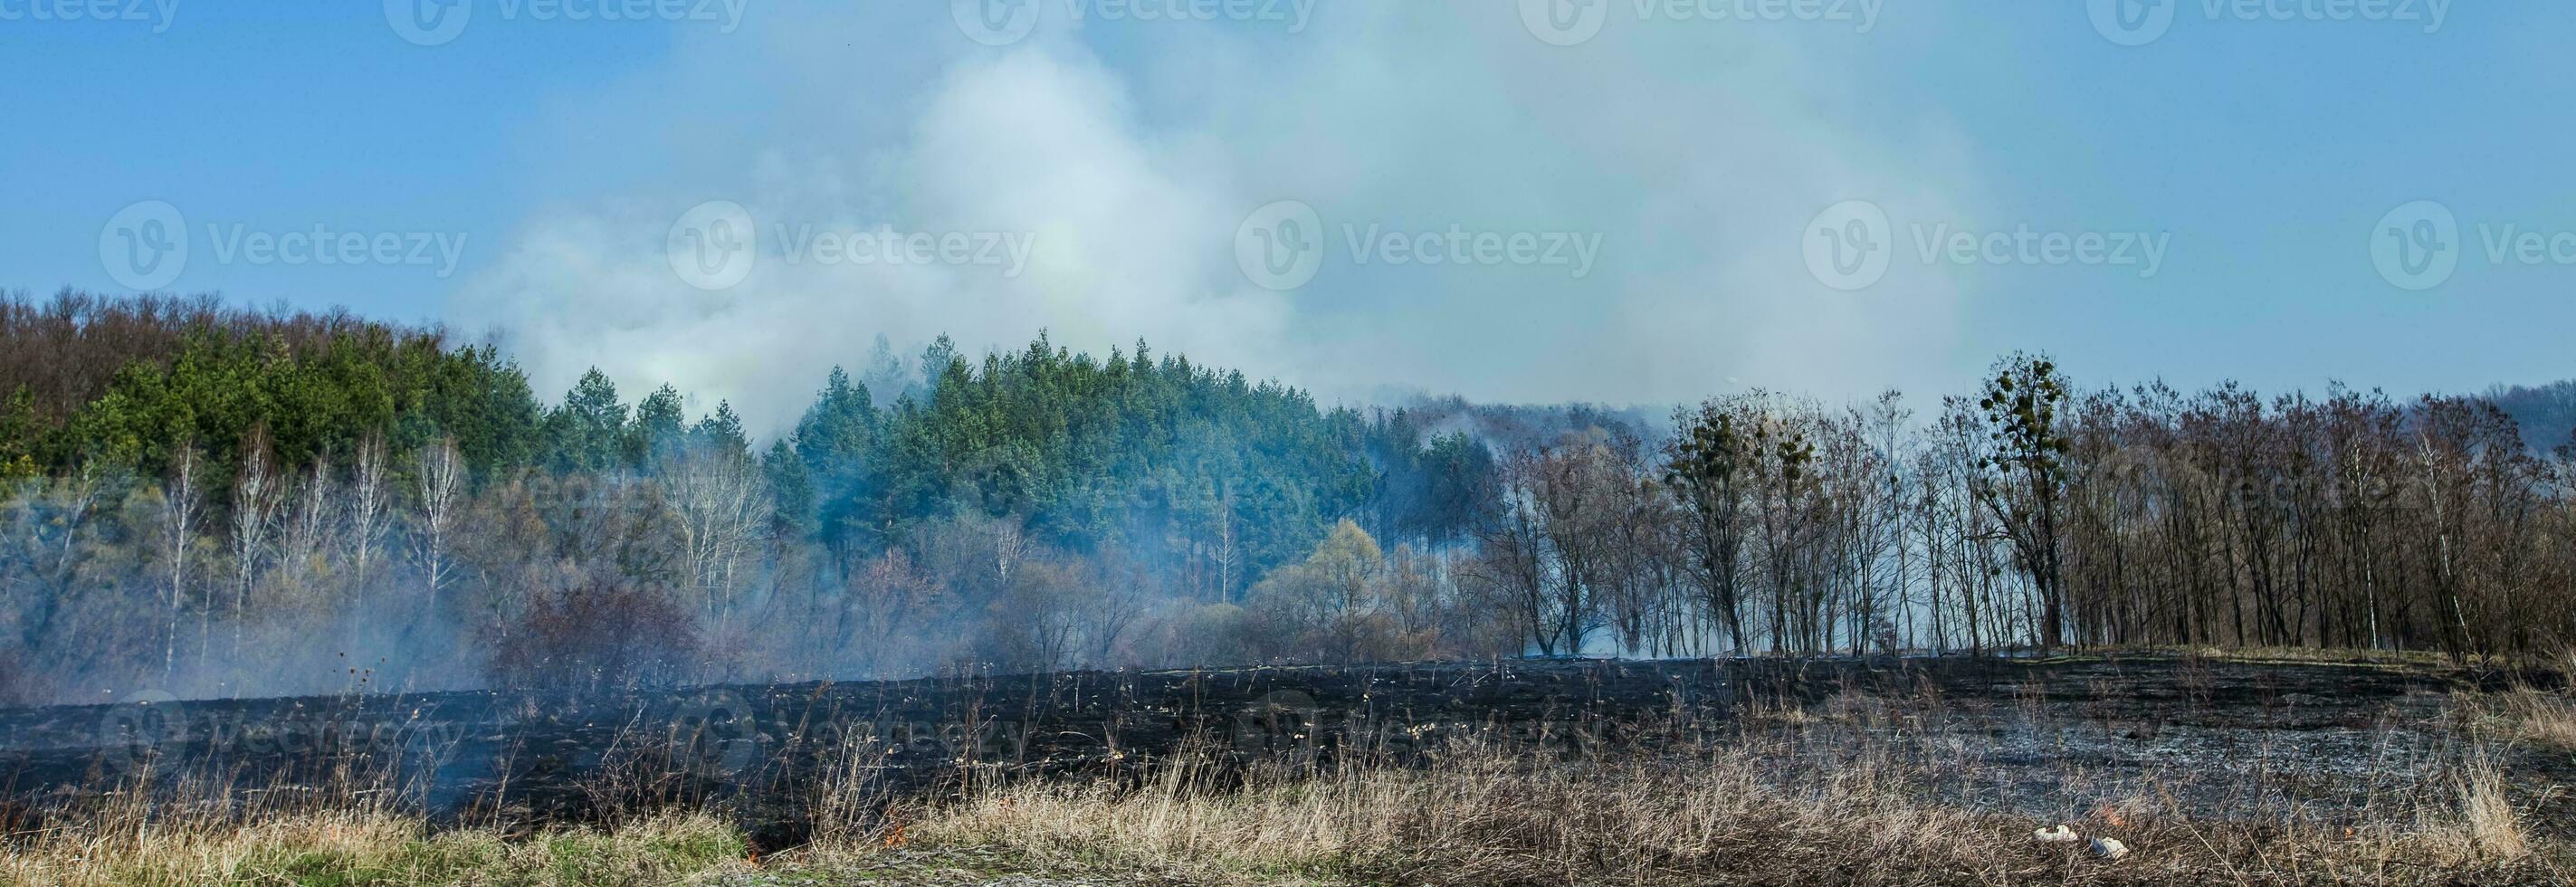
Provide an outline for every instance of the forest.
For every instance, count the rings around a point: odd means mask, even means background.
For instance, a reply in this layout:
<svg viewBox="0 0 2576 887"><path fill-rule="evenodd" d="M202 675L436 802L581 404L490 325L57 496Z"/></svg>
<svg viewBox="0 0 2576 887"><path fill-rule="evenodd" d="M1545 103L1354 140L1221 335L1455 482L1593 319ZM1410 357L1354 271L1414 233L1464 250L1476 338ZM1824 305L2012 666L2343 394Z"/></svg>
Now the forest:
<svg viewBox="0 0 2576 887"><path fill-rule="evenodd" d="M12 702L94 701L144 688L203 697L498 686L587 691L638 685L1221 664L1596 654L1667 656L2025 650L2066 646L2323 647L2481 654L2560 653L2576 638L2576 446L2540 444L2493 396L2429 395L2407 400L2355 387L2264 395L2240 387L2090 386L2040 352L2001 356L1978 389L1915 404L1895 391L1853 406L1766 391L1729 392L1668 412L1472 404L1451 397L1386 407L1326 406L1299 389L1136 345L1093 356L1036 337L1024 348L970 356L943 337L914 355L853 343L856 371L819 367L813 402L790 428L756 429L667 385L631 399L596 370L549 402L506 354L430 327L183 297L104 297L0 298L0 697Z"/></svg>

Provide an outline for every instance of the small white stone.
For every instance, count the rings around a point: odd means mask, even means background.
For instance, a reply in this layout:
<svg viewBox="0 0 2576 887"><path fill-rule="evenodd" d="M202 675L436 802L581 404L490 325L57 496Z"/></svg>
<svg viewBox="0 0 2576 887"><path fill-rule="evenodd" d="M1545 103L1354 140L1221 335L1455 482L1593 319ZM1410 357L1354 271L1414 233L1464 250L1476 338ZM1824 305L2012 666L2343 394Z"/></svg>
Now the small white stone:
<svg viewBox="0 0 2576 887"><path fill-rule="evenodd" d="M2116 839L2105 837L2097 837L2091 841L2090 846L2091 852L2098 857L2115 860L2122 858L2129 854L2130 850L2124 843Z"/></svg>

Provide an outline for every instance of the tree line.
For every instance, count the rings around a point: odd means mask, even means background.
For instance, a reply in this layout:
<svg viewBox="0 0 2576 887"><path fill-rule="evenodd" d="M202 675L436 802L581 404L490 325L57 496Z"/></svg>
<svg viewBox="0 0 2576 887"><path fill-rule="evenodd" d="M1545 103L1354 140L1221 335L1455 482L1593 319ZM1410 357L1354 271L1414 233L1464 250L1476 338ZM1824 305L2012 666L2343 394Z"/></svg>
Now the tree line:
<svg viewBox="0 0 2576 887"><path fill-rule="evenodd" d="M1503 460L1503 514L1465 563L1539 652L1616 651L1674 655L1717 650L1800 653L2044 648L2070 644L2438 650L2454 654L2561 654L2576 637L2576 446L2534 451L2510 416L2486 398L2430 395L2407 402L2336 385L2320 399L2297 393L2265 397L2232 384L2188 394L2159 383L2081 392L2048 357L2016 353L1999 361L1976 395L1944 397L1937 413L1918 423L1893 391L1864 407L1835 408L1764 392L1724 396L1678 412L1659 446L1599 431L1520 451Z"/></svg>
<svg viewBox="0 0 2576 887"><path fill-rule="evenodd" d="M0 691L22 700L78 700L143 686L201 695L505 685L587 690L631 683L890 676L953 668L1030 669L1592 653L1674 655L2008 649L2076 644L2359 647L2483 653L2554 652L2575 635L2576 519L2568 448L2540 452L2490 399L2353 392L2263 397L2236 387L2080 389L2046 356L2008 355L1980 388L1918 416L1897 393L1845 408L1763 391L1720 396L1653 421L1632 412L1420 402L1403 409L1327 408L1295 389L1136 346L1095 357L1049 343L969 357L943 338L906 357L878 338L855 373L831 369L800 419L760 443L726 404L702 408L668 385L630 401L595 370L550 404L497 348L453 342L444 330L195 299L107 298L0 299Z"/></svg>

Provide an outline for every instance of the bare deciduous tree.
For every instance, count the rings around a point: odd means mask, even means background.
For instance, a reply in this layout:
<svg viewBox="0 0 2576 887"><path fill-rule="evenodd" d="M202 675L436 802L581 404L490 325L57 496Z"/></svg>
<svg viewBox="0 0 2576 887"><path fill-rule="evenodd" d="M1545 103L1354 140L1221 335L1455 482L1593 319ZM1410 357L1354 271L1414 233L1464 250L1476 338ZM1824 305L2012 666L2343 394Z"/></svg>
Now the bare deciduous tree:
<svg viewBox="0 0 2576 887"><path fill-rule="evenodd" d="M335 481L328 458L316 457L307 468L302 481L293 498L295 502L280 540L280 564L289 570L306 571L314 569L317 561L330 546L329 534L333 524L331 507L335 497Z"/></svg>
<svg viewBox="0 0 2576 887"><path fill-rule="evenodd" d="M170 473L162 487L159 505L163 556L167 574L169 629L165 636L164 679L168 679L175 670L175 643L189 579L189 556L195 544L196 532L195 523L200 510L198 482L199 458L194 446L184 441L174 449Z"/></svg>
<svg viewBox="0 0 2576 887"><path fill-rule="evenodd" d="M232 491L230 524L234 563L233 647L237 656L247 623L248 604L254 586L258 581L279 496L279 480L273 466L266 428L256 428L241 450L242 463Z"/></svg>
<svg viewBox="0 0 2576 887"><path fill-rule="evenodd" d="M449 539L467 480L467 471L453 437L444 437L420 450L415 487L419 512L414 534L426 588L426 607L435 611L439 592L448 579L453 566L449 559Z"/></svg>
<svg viewBox="0 0 2576 887"><path fill-rule="evenodd" d="M377 560L377 553L389 528L391 489L388 448L382 435L374 432L362 440L357 448L354 468L347 493L347 539L350 563L356 583L357 603L363 611L365 590Z"/></svg>
<svg viewBox="0 0 2576 887"><path fill-rule="evenodd" d="M679 457L662 473L669 499L679 518L678 525L692 581L700 591L706 612L712 616L725 612L735 588L741 559L756 546L760 532L769 522L767 499L757 467L746 458L728 453L700 450Z"/></svg>

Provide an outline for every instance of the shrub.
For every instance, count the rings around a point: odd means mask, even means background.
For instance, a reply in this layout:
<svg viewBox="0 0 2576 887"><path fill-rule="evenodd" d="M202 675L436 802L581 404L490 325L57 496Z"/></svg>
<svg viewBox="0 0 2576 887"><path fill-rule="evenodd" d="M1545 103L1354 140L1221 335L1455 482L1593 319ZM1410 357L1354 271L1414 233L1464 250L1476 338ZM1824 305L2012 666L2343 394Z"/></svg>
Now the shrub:
<svg viewBox="0 0 2576 887"><path fill-rule="evenodd" d="M610 584L534 594L516 622L497 622L484 630L485 647L492 651L487 671L494 682L504 687L573 692L586 692L674 683L687 678L699 647L691 615L663 593L651 589Z"/></svg>

